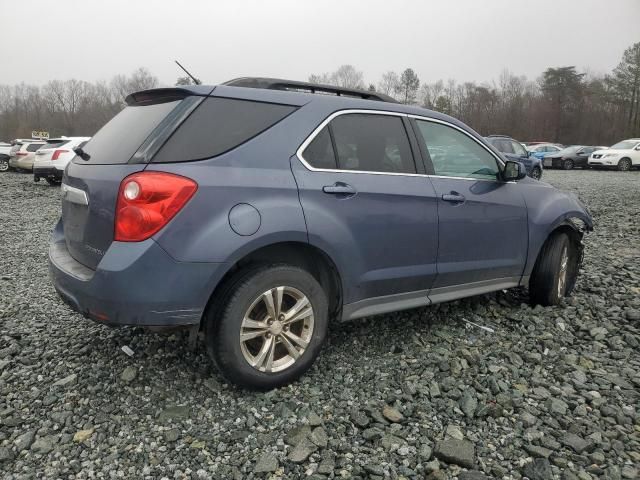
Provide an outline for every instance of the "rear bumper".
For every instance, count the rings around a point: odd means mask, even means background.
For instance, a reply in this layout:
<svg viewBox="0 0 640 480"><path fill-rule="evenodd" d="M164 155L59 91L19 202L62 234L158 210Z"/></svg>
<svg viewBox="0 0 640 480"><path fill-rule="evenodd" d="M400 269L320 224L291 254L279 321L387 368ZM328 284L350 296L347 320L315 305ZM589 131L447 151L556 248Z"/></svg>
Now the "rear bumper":
<svg viewBox="0 0 640 480"><path fill-rule="evenodd" d="M176 262L152 239L137 243L113 242L94 271L76 261L67 250L62 231L61 220L53 233L49 251L49 267L54 286L63 301L74 310L99 323L112 326L134 325L139 326L186 326L199 324L210 296L225 271L225 264Z"/></svg>
<svg viewBox="0 0 640 480"><path fill-rule="evenodd" d="M61 180L63 176L64 170L60 170L54 167L39 167L34 164L33 174L36 181L41 178L48 178L57 180Z"/></svg>
<svg viewBox="0 0 640 480"><path fill-rule="evenodd" d="M10 167L18 169L27 170L32 170L33 168L33 161L29 160L25 161L20 157L12 157L9 161L9 163Z"/></svg>

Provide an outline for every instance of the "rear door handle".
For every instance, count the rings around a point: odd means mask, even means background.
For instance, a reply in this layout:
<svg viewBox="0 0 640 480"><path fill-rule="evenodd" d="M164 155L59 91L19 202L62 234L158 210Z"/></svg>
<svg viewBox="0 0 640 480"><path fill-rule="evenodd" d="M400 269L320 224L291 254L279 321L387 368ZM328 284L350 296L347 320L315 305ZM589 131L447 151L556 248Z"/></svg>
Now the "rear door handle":
<svg viewBox="0 0 640 480"><path fill-rule="evenodd" d="M442 198L443 201L454 203L462 203L466 200L464 196L456 192L452 192L449 194L443 194L441 198Z"/></svg>
<svg viewBox="0 0 640 480"><path fill-rule="evenodd" d="M340 182L336 182L334 185L324 186L323 188L323 192L328 194L349 195L354 195L357 193L356 189L352 186L348 184Z"/></svg>

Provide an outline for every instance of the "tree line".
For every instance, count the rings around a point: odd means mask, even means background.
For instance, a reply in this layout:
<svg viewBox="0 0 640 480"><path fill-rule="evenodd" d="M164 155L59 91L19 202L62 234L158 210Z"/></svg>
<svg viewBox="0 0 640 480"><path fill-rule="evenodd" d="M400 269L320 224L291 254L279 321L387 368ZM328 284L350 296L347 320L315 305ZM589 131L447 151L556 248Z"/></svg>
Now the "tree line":
<svg viewBox="0 0 640 480"><path fill-rule="evenodd" d="M74 79L64 81L52 80L42 86L27 85L23 83L15 86L0 85L0 140L10 140L16 138L30 138L32 130L47 131L53 136L91 136L125 106L125 99L128 94L135 91L159 86L159 80L144 68L140 68L129 75L116 75L109 81L100 81L95 83Z"/></svg>
<svg viewBox="0 0 640 480"><path fill-rule="evenodd" d="M506 134L523 141L547 140L567 144L609 145L625 137L640 136L640 41L626 49L617 67L610 73L602 75L579 71L573 66L548 68L535 81L504 70L497 80L487 83L447 81L421 82L414 70L409 67L402 72L386 71L376 83L366 83L363 73L352 65L343 65L333 72L311 75L308 81L350 88L368 89L393 96L402 103L421 106L459 118L483 135ZM54 80L42 86L21 84L13 86L0 85L0 139L6 140L30 136L32 130L47 130L52 135L92 135L125 105L124 100L128 93L160 85L158 79L145 69L141 68L129 75L117 75L110 80L93 83L74 79L64 81ZM191 84L189 77L179 77L175 85Z"/></svg>
<svg viewBox="0 0 640 480"><path fill-rule="evenodd" d="M309 81L351 88L365 89L393 96L402 103L416 105L454 116L466 123L483 135L506 134L523 141L545 140L566 144L609 145L625 137L640 137L640 41L625 51L617 67L610 74L600 75L578 71L575 66L547 68L537 80L531 80L505 70L494 82L479 84L472 81L460 83L453 80L422 83L413 69L409 68L400 73L387 70L375 84L365 82L363 74L351 65L343 65L334 72L310 75Z"/></svg>

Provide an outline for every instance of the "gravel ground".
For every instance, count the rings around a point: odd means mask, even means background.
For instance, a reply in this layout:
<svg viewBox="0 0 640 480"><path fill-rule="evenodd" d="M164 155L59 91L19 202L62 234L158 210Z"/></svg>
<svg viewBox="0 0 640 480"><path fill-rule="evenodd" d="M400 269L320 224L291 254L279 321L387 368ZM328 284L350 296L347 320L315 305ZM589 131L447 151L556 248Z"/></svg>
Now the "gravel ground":
<svg viewBox="0 0 640 480"><path fill-rule="evenodd" d="M30 175L0 173L0 478L35 478L221 478L456 478L468 480L490 477L544 479L639 478L640 452L640 172L546 171L546 181L581 195L595 216L596 231L588 237L584 269L573 297L558 308L529 308L521 291L501 293L334 326L325 350L311 371L295 384L266 394L243 391L224 383L200 347L195 353L188 350L185 334L146 334L136 329L111 329L91 323L71 311L59 301L47 277L47 238L59 215L59 189L32 182ZM495 329L494 333L469 325L466 320ZM136 353L130 358L120 349L127 344Z"/></svg>

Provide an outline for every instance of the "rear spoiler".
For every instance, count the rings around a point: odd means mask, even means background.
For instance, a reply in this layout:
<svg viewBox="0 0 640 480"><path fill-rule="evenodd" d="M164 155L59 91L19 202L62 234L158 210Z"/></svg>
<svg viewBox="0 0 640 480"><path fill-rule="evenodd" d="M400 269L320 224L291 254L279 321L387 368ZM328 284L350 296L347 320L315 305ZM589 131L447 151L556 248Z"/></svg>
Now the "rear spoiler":
<svg viewBox="0 0 640 480"><path fill-rule="evenodd" d="M180 100L192 95L203 96L209 95L213 91L215 87L198 85L185 88L159 88L144 90L132 93L125 98L127 105L132 106L148 105L152 104L163 103Z"/></svg>

